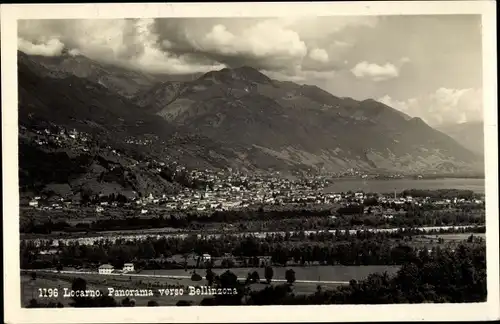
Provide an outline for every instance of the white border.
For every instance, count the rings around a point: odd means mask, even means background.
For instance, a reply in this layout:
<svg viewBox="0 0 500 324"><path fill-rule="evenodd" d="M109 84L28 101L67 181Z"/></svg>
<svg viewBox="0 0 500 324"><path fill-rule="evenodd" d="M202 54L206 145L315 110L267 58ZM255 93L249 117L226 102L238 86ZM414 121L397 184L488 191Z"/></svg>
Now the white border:
<svg viewBox="0 0 500 324"><path fill-rule="evenodd" d="M3 164L4 277L5 317L7 323L124 323L147 322L155 323L218 322L260 322L388 321L451 320L455 321L500 319L499 309L498 182L498 173L496 53L496 4L492 1L432 1L425 2L410 1L406 2L267 3L139 4L75 4L1 5L2 118ZM475 304L371 305L288 306L199 307L170 307L85 309L21 309L20 296L18 208L19 204L17 150L17 19L98 18L179 17L264 17L290 16L382 15L413 15L420 14L481 14L483 23L483 87L484 97L487 234L488 302Z"/></svg>

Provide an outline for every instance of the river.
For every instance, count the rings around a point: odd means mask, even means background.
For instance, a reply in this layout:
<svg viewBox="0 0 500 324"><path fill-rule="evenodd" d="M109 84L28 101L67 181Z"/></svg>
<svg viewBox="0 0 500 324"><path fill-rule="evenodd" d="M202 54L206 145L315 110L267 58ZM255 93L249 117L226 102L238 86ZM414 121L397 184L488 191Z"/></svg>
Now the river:
<svg viewBox="0 0 500 324"><path fill-rule="evenodd" d="M418 180L414 179L389 179L385 180L381 179L336 179L333 184L325 188L325 192L331 193L335 193L351 191L358 191L384 193L401 192L408 189L432 190L445 189L471 190L479 194L485 194L485 179L463 178L444 178L442 179L422 179Z"/></svg>

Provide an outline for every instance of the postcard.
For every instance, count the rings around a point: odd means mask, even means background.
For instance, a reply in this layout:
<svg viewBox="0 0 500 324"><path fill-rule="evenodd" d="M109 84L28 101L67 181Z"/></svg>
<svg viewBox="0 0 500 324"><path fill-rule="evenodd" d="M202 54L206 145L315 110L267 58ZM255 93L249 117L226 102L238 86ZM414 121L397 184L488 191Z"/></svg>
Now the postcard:
<svg viewBox="0 0 500 324"><path fill-rule="evenodd" d="M493 1L398 2L74 4L1 5L3 189L5 311L7 323L90 323L279 322L459 320L493 320L499 318L498 173L496 53L496 7Z"/></svg>

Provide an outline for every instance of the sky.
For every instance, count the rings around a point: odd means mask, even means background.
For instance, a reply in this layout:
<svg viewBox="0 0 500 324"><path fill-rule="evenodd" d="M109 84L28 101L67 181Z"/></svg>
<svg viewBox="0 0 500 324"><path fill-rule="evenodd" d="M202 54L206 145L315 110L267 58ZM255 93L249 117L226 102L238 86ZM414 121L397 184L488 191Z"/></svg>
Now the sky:
<svg viewBox="0 0 500 324"><path fill-rule="evenodd" d="M479 15L423 15L417 16L349 16L257 18L181 18L88 20L19 20L18 25L18 49L28 54L55 56L68 49L71 55L82 54L95 60L153 73L184 74L203 72L230 67L251 66L276 79L316 85L339 97L350 97L358 100L375 99L414 117L419 117L432 126L482 120L482 78L481 19Z"/></svg>

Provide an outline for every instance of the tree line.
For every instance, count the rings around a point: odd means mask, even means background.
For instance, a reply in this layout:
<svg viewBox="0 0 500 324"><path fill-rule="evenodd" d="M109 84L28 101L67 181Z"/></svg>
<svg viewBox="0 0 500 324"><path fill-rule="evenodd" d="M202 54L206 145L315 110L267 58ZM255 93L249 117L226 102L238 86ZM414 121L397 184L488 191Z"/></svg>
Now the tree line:
<svg viewBox="0 0 500 324"><path fill-rule="evenodd" d="M423 253L437 244L442 245L443 241L436 238L428 247L413 240L414 235L423 234L414 230L402 230L394 232L380 232L360 231L353 233L338 231L334 233L311 233L306 235L304 232L266 235L263 239L253 236L237 236L229 235L210 237L200 237L193 235L183 238L176 237L150 238L143 240L117 240L113 242L106 240L99 241L92 245L80 245L76 242L66 245L60 244L58 253L53 255L43 255L38 253L49 246L36 247L32 242L22 241L20 248L22 269L30 268L81 267L95 267L104 263L110 263L117 268L121 268L124 263L134 260L137 268L154 269L183 268L187 266L186 260L176 261L170 257L177 255L186 256L190 254L199 255L207 253L214 258L224 258L228 256L234 267L258 266L263 262L255 260L261 257L269 257L272 264L283 266L292 263L302 265L314 263L333 265L375 265L400 264L412 259L419 253ZM482 240L473 236L471 243Z"/></svg>

